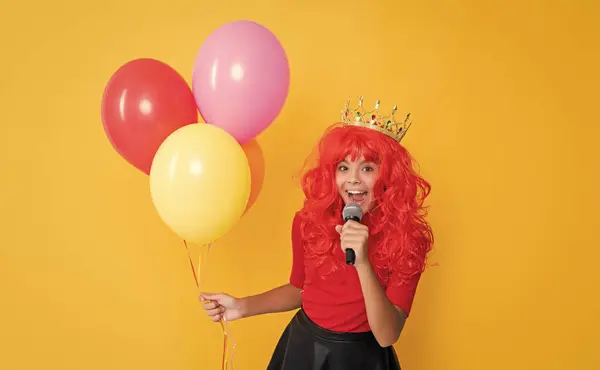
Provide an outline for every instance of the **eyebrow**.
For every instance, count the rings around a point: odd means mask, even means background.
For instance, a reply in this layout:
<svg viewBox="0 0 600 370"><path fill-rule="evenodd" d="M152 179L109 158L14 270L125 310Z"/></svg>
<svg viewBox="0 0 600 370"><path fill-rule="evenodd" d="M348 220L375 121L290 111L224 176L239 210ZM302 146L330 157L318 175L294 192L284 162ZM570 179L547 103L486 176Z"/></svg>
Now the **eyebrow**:
<svg viewBox="0 0 600 370"><path fill-rule="evenodd" d="M376 165L377 163L373 161L363 160L359 163L360 165L367 164L371 164ZM349 162L345 159L339 162L337 163L339 164L349 164Z"/></svg>

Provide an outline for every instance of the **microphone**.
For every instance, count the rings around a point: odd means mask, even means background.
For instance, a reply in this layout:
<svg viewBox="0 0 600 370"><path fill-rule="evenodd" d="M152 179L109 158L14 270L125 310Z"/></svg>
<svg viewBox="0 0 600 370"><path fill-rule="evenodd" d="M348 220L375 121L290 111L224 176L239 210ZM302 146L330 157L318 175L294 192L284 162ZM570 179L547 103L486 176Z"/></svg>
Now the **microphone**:
<svg viewBox="0 0 600 370"><path fill-rule="evenodd" d="M361 208L358 204L354 203L349 203L343 208L342 217L345 222L351 220L357 222L361 222L362 216L363 218L363 213ZM355 253L353 249L349 248L345 250L346 256L346 264L350 265L354 265L355 261Z"/></svg>

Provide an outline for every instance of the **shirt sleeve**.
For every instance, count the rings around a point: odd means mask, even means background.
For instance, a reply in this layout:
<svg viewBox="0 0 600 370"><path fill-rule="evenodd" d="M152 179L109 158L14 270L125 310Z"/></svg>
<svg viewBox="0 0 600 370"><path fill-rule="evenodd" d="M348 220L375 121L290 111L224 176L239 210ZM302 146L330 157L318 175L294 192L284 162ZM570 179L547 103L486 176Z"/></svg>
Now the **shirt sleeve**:
<svg viewBox="0 0 600 370"><path fill-rule="evenodd" d="M386 289L386 295L392 304L402 309L408 317L410 313L419 280L422 273L414 274L408 282L400 283L400 276L396 273L392 273Z"/></svg>
<svg viewBox="0 0 600 370"><path fill-rule="evenodd" d="M304 264L304 252L301 235L300 228L300 221L298 215L296 215L293 220L292 225L291 236L292 250L293 260L291 272L290 277L290 284L300 289L303 289L305 275Z"/></svg>

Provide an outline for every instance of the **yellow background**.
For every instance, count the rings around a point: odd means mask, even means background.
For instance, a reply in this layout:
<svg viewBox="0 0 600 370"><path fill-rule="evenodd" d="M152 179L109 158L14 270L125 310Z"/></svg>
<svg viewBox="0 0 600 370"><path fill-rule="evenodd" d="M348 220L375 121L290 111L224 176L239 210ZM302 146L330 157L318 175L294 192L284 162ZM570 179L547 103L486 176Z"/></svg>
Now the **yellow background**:
<svg viewBox="0 0 600 370"><path fill-rule="evenodd" d="M402 112L410 109L416 122L404 142L420 162L421 171L433 185L430 218L437 237L432 262L440 264L424 275L411 317L397 347L405 370L598 369L600 364L599 242L598 105L600 13L597 1L386 1L364 2L320 1L141 1L3 1L0 22L1 220L0 261L0 369L219 369L222 338L220 328L203 315L181 241L160 221L149 197L148 178L125 162L111 147L100 122L100 99L106 82L119 66L136 57L153 57L171 64L190 82L193 60L204 39L218 26L237 19L251 19L266 25L280 38L290 58L292 78L290 96L280 118L258 139L266 157L266 178L260 198L233 231L213 246L206 286L238 295L254 294L287 281L291 258L289 239L290 220L303 198L293 178L323 128L337 118L346 97L364 94L369 105L380 97L384 108L398 103ZM263 369L291 313L252 318L233 323L237 370Z"/></svg>

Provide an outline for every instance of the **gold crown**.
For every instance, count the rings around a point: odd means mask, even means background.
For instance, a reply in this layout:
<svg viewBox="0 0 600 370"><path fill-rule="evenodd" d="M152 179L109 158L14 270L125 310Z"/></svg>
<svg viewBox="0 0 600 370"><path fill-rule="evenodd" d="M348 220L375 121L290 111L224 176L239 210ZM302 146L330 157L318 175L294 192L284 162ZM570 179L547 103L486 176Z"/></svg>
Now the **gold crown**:
<svg viewBox="0 0 600 370"><path fill-rule="evenodd" d="M348 99L345 107L342 111L341 118L344 125L358 126L373 129L390 137L400 143L401 141L411 125L410 117L410 113L406 115L405 119L401 122L397 122L394 115L397 109L397 105L393 107L391 114L384 116L380 115L379 110L380 102L378 99L372 111L365 111L363 108L363 98L361 95L357 109L350 109L350 99Z"/></svg>

